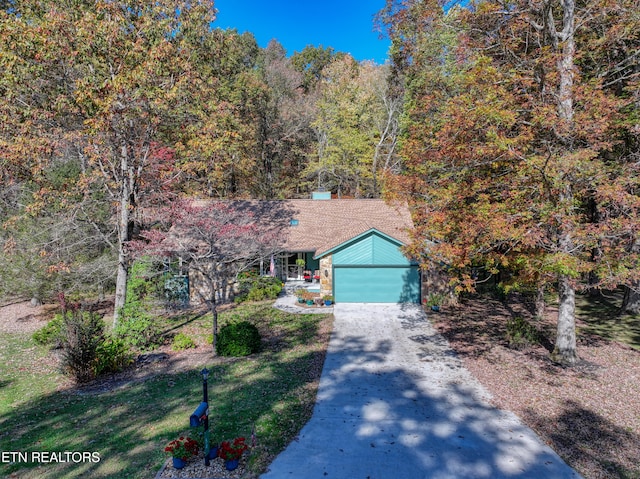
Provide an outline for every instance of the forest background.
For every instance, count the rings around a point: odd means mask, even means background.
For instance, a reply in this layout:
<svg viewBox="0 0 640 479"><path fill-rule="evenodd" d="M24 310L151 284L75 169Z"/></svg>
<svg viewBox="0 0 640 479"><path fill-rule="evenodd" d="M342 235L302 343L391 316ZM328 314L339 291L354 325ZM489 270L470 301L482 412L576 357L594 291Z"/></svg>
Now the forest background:
<svg viewBox="0 0 640 479"><path fill-rule="evenodd" d="M0 176L1 257L0 292L5 299L17 296L48 300L60 291L85 296L116 290L116 311L123 302L130 259L127 244L146 227L144 211L185 197L262 199L308 197L310 191L323 187L340 197L396 197L409 201L417 228L409 252L427 266L445 268L455 292L472 290L478 282L499 276L502 290L526 290L542 300L546 291L556 291L559 299L558 358L567 364L575 361L574 292L626 287L624 308L639 311L638 220L639 51L640 9L637 0L487 1L461 8L432 1L390 0L377 20L393 41L387 65L360 62L334 49L310 46L290 55L275 41L262 50L250 33L216 29L213 1L61 1L2 0L0 7Z"/></svg>

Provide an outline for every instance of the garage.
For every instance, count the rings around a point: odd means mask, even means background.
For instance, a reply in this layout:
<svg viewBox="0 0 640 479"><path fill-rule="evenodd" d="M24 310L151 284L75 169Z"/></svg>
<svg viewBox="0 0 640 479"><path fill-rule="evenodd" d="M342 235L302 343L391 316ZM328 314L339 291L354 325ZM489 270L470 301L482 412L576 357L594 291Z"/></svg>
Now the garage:
<svg viewBox="0 0 640 479"><path fill-rule="evenodd" d="M406 258L401 251L402 242L373 229L327 252L325 259L331 256L333 284L333 293L336 302L416 303L420 303L420 273L418 265Z"/></svg>
<svg viewBox="0 0 640 479"><path fill-rule="evenodd" d="M396 265L380 266L346 266L334 266L335 302L344 302L408 303L420 303L420 274L417 266Z"/></svg>

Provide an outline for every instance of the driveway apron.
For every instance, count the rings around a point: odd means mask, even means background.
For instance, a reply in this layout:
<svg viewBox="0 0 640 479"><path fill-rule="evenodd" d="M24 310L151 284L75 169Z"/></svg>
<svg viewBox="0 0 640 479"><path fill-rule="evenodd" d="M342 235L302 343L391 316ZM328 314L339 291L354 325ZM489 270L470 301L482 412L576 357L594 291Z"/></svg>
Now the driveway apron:
<svg viewBox="0 0 640 479"><path fill-rule="evenodd" d="M444 338L437 334L419 306L380 304L339 304L334 307L335 322L320 382L317 401L311 420L304 426L299 435L273 462L263 479L303 478L344 479L549 478L581 478L512 413L499 410L488 404L489 394L464 368Z"/></svg>

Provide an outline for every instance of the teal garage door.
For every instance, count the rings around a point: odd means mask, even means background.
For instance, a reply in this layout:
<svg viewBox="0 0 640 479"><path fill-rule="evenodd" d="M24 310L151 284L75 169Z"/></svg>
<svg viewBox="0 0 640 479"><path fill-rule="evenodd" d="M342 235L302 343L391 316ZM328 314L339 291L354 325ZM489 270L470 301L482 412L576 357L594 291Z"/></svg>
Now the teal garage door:
<svg viewBox="0 0 640 479"><path fill-rule="evenodd" d="M341 266L335 265L334 270L334 291L335 301L348 303L359 302L390 303L420 303L420 274L417 266L367 266L347 265Z"/></svg>

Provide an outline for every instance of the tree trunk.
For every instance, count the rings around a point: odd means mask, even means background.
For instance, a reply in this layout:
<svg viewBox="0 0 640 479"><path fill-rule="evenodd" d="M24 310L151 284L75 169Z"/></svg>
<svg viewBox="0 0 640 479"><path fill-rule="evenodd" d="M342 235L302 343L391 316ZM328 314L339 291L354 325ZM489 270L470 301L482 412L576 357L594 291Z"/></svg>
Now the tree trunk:
<svg viewBox="0 0 640 479"><path fill-rule="evenodd" d="M574 36L575 28L575 5L574 0L562 0L563 12L563 31L557 34L562 43L562 52L557 65L560 77L560 83L558 93L558 106L560 118L566 122L563 126L567 128L566 133L570 134L574 111L573 102L574 59L575 55L575 40Z"/></svg>
<svg viewBox="0 0 640 479"><path fill-rule="evenodd" d="M218 320L217 305L215 299L215 290L212 297L212 298L209 302L212 315L212 341L213 355L216 355L217 342L218 326Z"/></svg>
<svg viewBox="0 0 640 479"><path fill-rule="evenodd" d="M635 315L640 313L640 282L637 282L631 286L633 287L625 286L623 300L621 310L621 314L631 314Z"/></svg>
<svg viewBox="0 0 640 479"><path fill-rule="evenodd" d="M128 267L128 262L126 250L126 245L129 240L129 221L131 193L130 184L128 180L129 176L129 152L126 144L121 147L120 166L121 170L119 208L120 215L118 225L118 267L117 272L113 322L114 329L117 325L119 320L121 310L124 306L126 301L126 294Z"/></svg>
<svg viewBox="0 0 640 479"><path fill-rule="evenodd" d="M552 356L554 360L566 366L573 366L577 360L575 324L575 291L570 282L570 278L565 275L560 275L558 284L559 294L559 302L557 328L557 334L555 346Z"/></svg>
<svg viewBox="0 0 640 479"><path fill-rule="evenodd" d="M545 290L545 284L539 284L536 289L535 306L535 316L537 319L541 319L544 317L545 309L546 305L544 296Z"/></svg>
<svg viewBox="0 0 640 479"><path fill-rule="evenodd" d="M623 301L620 312L622 314L628 313L629 314L636 314L640 313L640 281L637 281L628 286L625 285ZM637 254L640 249L640 240L636 238L631 247L630 252L632 254Z"/></svg>

